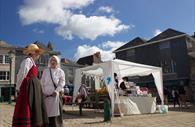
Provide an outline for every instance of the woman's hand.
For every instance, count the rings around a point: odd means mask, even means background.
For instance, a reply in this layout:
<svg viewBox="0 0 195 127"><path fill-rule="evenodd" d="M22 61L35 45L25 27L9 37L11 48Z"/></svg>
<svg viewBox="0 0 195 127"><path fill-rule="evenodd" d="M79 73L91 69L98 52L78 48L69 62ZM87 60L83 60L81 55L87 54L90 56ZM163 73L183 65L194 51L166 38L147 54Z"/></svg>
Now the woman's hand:
<svg viewBox="0 0 195 127"><path fill-rule="evenodd" d="M52 95L54 98L57 94L57 92L53 92Z"/></svg>

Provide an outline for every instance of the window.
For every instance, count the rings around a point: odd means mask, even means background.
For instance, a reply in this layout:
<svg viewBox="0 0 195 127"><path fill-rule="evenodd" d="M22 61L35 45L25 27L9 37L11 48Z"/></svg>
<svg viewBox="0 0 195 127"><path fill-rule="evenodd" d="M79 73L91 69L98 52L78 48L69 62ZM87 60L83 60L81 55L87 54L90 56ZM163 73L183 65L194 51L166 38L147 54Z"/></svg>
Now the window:
<svg viewBox="0 0 195 127"><path fill-rule="evenodd" d="M176 69L175 70L176 66L176 65L174 61L172 60L162 60L161 62L161 66L163 70L163 73L175 73Z"/></svg>
<svg viewBox="0 0 195 127"><path fill-rule="evenodd" d="M129 49L131 50L127 50L126 55L127 60L129 60L134 61L135 57L135 49Z"/></svg>
<svg viewBox="0 0 195 127"><path fill-rule="evenodd" d="M3 55L0 55L0 63L3 63Z"/></svg>
<svg viewBox="0 0 195 127"><path fill-rule="evenodd" d="M5 55L5 63L9 64L10 63L10 59L8 55Z"/></svg>
<svg viewBox="0 0 195 127"><path fill-rule="evenodd" d="M170 43L168 42L161 42L159 46L160 50L165 49L171 48L170 47Z"/></svg>
<svg viewBox="0 0 195 127"><path fill-rule="evenodd" d="M7 80L10 80L10 72L6 72L6 76Z"/></svg>
<svg viewBox="0 0 195 127"><path fill-rule="evenodd" d="M73 76L73 68L68 68L68 74L69 76Z"/></svg>
<svg viewBox="0 0 195 127"><path fill-rule="evenodd" d="M0 55L0 63L3 64L9 64L10 63L10 59L8 55Z"/></svg>
<svg viewBox="0 0 195 127"><path fill-rule="evenodd" d="M47 64L49 60L49 57L45 55L43 56L42 56L38 59L37 63L40 64L48 65Z"/></svg>
<svg viewBox="0 0 195 127"><path fill-rule="evenodd" d="M42 55L38 60L38 62L37 60L38 64L44 64L43 61Z"/></svg>
<svg viewBox="0 0 195 127"><path fill-rule="evenodd" d="M127 52L127 57L130 57L135 55L135 50L133 49L129 50Z"/></svg>
<svg viewBox="0 0 195 127"><path fill-rule="evenodd" d="M7 71L0 71L0 80L9 80L10 79L9 72Z"/></svg>

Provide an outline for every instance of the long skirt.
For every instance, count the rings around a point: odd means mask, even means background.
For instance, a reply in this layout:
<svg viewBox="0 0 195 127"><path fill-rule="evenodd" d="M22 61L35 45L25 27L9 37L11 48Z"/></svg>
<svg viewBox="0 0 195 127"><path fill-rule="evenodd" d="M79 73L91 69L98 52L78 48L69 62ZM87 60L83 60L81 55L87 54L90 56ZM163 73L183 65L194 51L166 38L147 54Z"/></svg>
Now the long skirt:
<svg viewBox="0 0 195 127"><path fill-rule="evenodd" d="M49 121L47 115L46 108L44 102L43 95L40 82L39 82L38 78L34 77L28 78L30 77L26 77L23 81L20 88L20 92L18 96L15 108L13 119L12 127L31 127L44 126L44 127L48 126Z"/></svg>
<svg viewBox="0 0 195 127"><path fill-rule="evenodd" d="M62 100L60 97L60 99L59 103L60 101L59 105L60 115L58 116L53 117L49 117L49 127L63 127L63 117L62 104Z"/></svg>

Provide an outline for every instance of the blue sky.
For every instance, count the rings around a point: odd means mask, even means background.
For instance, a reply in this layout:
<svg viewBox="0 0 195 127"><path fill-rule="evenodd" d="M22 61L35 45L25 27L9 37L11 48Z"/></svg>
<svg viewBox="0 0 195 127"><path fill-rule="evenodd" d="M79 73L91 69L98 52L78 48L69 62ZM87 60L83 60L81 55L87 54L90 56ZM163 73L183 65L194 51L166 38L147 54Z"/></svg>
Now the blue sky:
<svg viewBox="0 0 195 127"><path fill-rule="evenodd" d="M62 52L62 56L72 60L76 60L80 57L92 54L100 50L103 60L108 60L114 58L113 50L138 36L148 39L168 28L172 28L179 31L192 35L195 30L195 0L0 0L0 39L14 45L23 47L36 40L46 44L50 41L53 43L55 50Z"/></svg>

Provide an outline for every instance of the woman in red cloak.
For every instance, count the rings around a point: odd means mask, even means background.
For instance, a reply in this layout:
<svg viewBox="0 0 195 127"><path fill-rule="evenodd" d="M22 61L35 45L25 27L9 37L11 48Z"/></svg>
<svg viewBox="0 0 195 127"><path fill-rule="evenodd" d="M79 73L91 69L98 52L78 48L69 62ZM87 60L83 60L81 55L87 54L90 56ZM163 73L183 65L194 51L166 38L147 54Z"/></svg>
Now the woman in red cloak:
<svg viewBox="0 0 195 127"><path fill-rule="evenodd" d="M36 44L31 44L26 48L25 48L24 52L28 57L23 60L20 67L17 77L16 90L18 94L18 95L13 116L12 127L44 127L48 126L48 118L46 110L42 91L40 82L38 78L37 79L38 71L38 70L34 61L38 60L41 53L42 55L43 51L43 50L39 48Z"/></svg>

